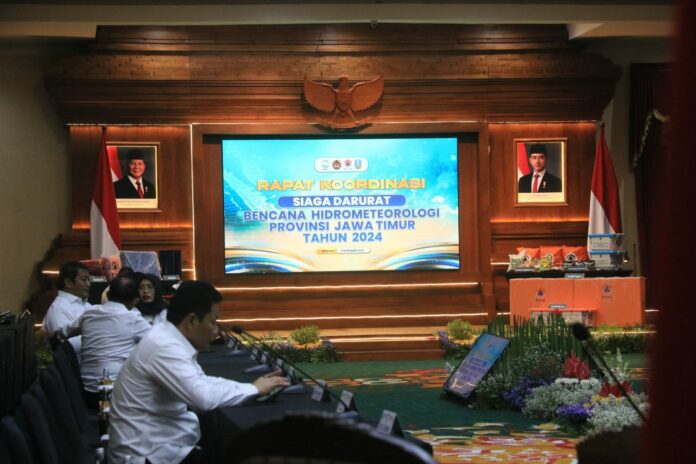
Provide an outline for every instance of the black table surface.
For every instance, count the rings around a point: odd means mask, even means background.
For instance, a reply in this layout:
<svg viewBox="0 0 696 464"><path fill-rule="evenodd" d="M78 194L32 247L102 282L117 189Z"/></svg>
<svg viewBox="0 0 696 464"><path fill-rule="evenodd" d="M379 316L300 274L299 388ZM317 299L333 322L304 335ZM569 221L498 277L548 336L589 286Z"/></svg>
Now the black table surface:
<svg viewBox="0 0 696 464"><path fill-rule="evenodd" d="M336 411L338 403L333 397L328 401L317 402L311 399L314 385L308 381L305 385L305 393L286 393L282 392L269 402L261 402L250 400L240 405L220 408L206 413L199 413L202 435L202 443L208 462L225 462L227 458L226 447L234 436L257 424L282 418L287 411L321 411L331 413ZM207 375L222 377L240 382L251 382L263 374L261 373L244 373L246 369L258 364L247 356L224 356L230 350L223 345L213 345L210 351L198 353L198 361ZM432 446L407 436L408 440L417 444L432 454ZM357 417L361 421L376 426L379 420L372 418Z"/></svg>
<svg viewBox="0 0 696 464"><path fill-rule="evenodd" d="M304 393L286 394L282 392L269 402L259 402L255 400L250 400L240 405L220 408L206 413L199 413L202 435L201 444L205 451L206 462L226 462L228 458L228 446L237 434L257 424L282 418L286 411L323 411L332 412L336 410L337 404L335 400L324 402L318 402L311 399L312 388L308 385ZM224 356L230 350L223 345L212 346L212 351L199 353L198 358L199 363L207 375L221 377L241 382L252 382L263 373L244 373L246 369L258 364L247 355L243 356Z"/></svg>
<svg viewBox="0 0 696 464"><path fill-rule="evenodd" d="M583 278L598 278L621 277L628 277L634 272L629 269L603 270L587 270L589 271L575 270L551 269L550 270L540 271L506 271L505 275L508 280L522 278L563 278L570 274L583 274Z"/></svg>

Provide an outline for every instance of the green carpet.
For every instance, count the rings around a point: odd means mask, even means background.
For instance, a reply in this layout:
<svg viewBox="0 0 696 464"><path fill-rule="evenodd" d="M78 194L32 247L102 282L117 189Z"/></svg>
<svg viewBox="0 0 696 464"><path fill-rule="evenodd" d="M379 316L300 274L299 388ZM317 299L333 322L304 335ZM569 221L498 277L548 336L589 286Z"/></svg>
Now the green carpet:
<svg viewBox="0 0 696 464"><path fill-rule="evenodd" d="M344 388L353 392L359 412L366 419L377 421L385 408L396 412L403 429L415 436L431 443L435 450L435 456L439 462L504 462L575 463L575 444L578 437L563 433L557 426L524 416L521 412L506 410L486 410L476 409L445 397L442 386L447 377L445 360L419 360L415 361L379 361L343 362L328 364L300 364L301 368L316 378L324 379L337 394ZM643 391L647 363L646 356L641 354L628 354L623 356L624 362L628 362L634 378L633 384L636 391Z"/></svg>
<svg viewBox="0 0 696 464"><path fill-rule="evenodd" d="M429 360L427 361L384 361L344 362L329 364L306 364L299 367L318 378L327 380L332 388L337 391L347 389L353 392L360 414L368 418L379 418L385 408L397 412L403 428L414 430L426 428L460 426L467 423L486 422L503 422L511 424L515 428L525 429L539 423L513 411L477 410L468 407L462 403L446 399L441 387L446 379L445 360Z"/></svg>

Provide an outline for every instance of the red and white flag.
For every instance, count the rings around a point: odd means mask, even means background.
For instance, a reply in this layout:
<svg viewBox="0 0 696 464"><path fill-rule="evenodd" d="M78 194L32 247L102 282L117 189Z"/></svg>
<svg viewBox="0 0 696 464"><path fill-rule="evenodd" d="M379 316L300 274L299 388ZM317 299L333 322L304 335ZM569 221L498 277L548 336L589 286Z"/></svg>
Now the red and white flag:
<svg viewBox="0 0 696 464"><path fill-rule="evenodd" d="M517 177L518 179L522 177L531 173L530 165L528 160L525 143L521 142L517 142Z"/></svg>
<svg viewBox="0 0 696 464"><path fill-rule="evenodd" d="M589 215L589 227L588 234L613 234L622 232L620 206L618 185L609 150L606 143L604 127L602 126L597 148L593 172L591 191Z"/></svg>
<svg viewBox="0 0 696 464"><path fill-rule="evenodd" d="M91 232L90 236L91 248L91 258L94 259L118 257L121 246L118 215L113 184L114 180L106 144L106 127L102 132L101 148L97 165L97 170L93 192L90 214Z"/></svg>
<svg viewBox="0 0 696 464"><path fill-rule="evenodd" d="M114 146L108 146L107 149L112 180L115 182L121 179L123 175L121 167L118 156L118 147Z"/></svg>

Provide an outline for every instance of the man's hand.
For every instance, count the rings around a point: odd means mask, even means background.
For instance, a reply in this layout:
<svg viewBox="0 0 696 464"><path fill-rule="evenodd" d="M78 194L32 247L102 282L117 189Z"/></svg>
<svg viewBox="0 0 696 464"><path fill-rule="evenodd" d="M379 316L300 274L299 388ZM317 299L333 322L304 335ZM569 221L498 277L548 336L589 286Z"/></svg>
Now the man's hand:
<svg viewBox="0 0 696 464"><path fill-rule="evenodd" d="M291 383L287 378L282 376L282 369L276 369L276 370L263 376L258 378L253 384L259 391L259 395L265 395L271 392L275 388L281 386L287 386Z"/></svg>

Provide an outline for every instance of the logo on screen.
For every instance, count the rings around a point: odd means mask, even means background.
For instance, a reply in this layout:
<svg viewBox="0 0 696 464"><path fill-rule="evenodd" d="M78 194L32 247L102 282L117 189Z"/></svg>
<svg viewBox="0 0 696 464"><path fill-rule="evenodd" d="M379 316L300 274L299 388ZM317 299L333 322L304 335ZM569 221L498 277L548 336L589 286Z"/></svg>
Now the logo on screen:
<svg viewBox="0 0 696 464"><path fill-rule="evenodd" d="M336 172L341 173L364 172L368 170L368 162L367 158L345 158L341 159L320 157L314 160L314 167L317 172Z"/></svg>

